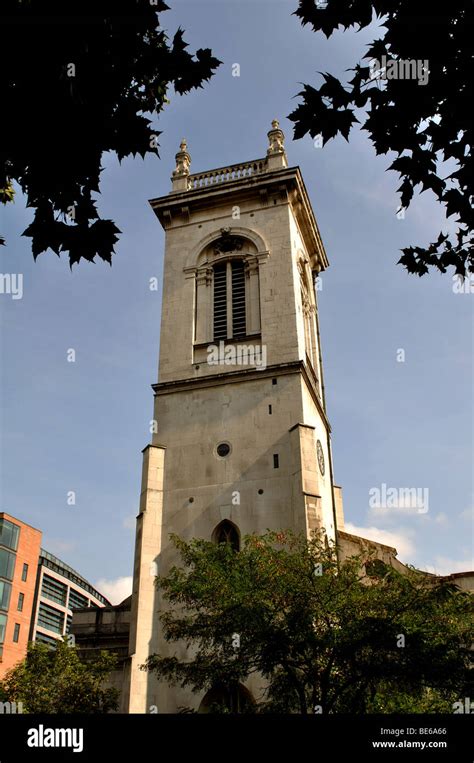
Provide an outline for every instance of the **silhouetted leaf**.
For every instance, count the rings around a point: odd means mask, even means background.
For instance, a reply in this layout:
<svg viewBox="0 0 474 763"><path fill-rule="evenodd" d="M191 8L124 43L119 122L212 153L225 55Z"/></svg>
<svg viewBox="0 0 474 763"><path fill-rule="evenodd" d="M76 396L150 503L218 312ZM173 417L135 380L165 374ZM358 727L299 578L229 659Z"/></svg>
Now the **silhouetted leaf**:
<svg viewBox="0 0 474 763"><path fill-rule="evenodd" d="M314 0L300 0L295 14L303 23L329 36L338 29L359 28L369 25L374 15L383 21L380 38L370 43L361 63L356 63L349 71L354 73L347 84L326 72L319 89L305 84L299 95L300 103L289 117L294 123L294 137L321 134L326 142L340 133L347 139L353 121L351 107L365 108L365 118L360 127L368 133L377 155L393 152L399 155L388 168L399 172L402 182L399 188L401 207L408 207L418 186L421 193L430 189L445 207L448 216L455 215L464 232L454 245L448 238L428 247L408 247L399 261L409 271L423 276L432 266L444 273L451 266L458 272L474 272L473 240L474 217L473 206L474 162L473 157L474 130L472 118L472 14L468 0L455 0L432 11L432 4L424 0L399 0L395 3L385 0L329 0L323 10ZM385 79L380 70L384 56L406 67L397 78ZM457 166L447 178L442 164L443 160L453 160Z"/></svg>
<svg viewBox="0 0 474 763"><path fill-rule="evenodd" d="M157 154L156 136L160 134L153 122L168 102L167 93L172 87L180 94L199 87L212 76L220 63L207 48L190 53L180 28L171 42L164 31L159 14L169 7L160 0L155 5L146 0L124 0L119 5L109 0L80 0L80 17L76 17L64 3L57 0L4 0L2 4L2 52L4 61L14 61L12 65L0 67L0 99L3 115L0 155L0 201L9 201L11 181L16 180L27 197L27 205L35 210L34 220L23 233L32 239L33 258L45 251L67 252L71 266L83 259L93 262L96 256L110 263L119 230L110 220L100 220L92 194L99 192L104 152L115 152L120 160L129 156Z"/></svg>

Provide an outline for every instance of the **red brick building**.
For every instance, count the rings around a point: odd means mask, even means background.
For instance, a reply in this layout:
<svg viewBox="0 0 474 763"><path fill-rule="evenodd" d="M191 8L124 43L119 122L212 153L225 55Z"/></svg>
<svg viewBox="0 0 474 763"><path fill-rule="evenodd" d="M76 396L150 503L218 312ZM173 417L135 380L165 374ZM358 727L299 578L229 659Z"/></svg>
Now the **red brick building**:
<svg viewBox="0 0 474 763"><path fill-rule="evenodd" d="M0 512L0 679L14 665L24 657L26 653L34 604L37 573L42 535L41 531L3 512Z"/></svg>

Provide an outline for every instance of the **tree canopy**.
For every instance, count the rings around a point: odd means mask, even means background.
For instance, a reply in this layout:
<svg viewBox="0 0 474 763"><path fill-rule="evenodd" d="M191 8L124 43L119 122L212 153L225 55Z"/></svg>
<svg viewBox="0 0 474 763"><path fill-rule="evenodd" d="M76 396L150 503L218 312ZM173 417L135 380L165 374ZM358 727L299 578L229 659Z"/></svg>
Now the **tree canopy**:
<svg viewBox="0 0 474 763"><path fill-rule="evenodd" d="M266 692L246 708L254 712L341 713L440 711L452 708L452 702L465 695L470 662L468 647L473 639L472 604L469 595L459 591L452 583L411 570L402 575L368 553L339 563L334 549L323 542L322 535L308 540L288 532L246 536L241 551L235 551L229 543L218 544L203 540L184 541L173 537L183 563L156 580L164 600L160 616L165 638L170 643L168 655L151 655L146 666L164 680L202 693L222 686L230 692L254 675L263 676L267 684ZM185 659L173 654L173 644L191 646Z"/></svg>
<svg viewBox="0 0 474 763"><path fill-rule="evenodd" d="M66 640L58 640L56 647L52 649L44 644L33 642L29 644L26 658L8 671L0 684L0 694L2 701L19 702L23 703L23 712L55 714L60 713L105 713L118 708L118 691L114 688L104 688L103 684L115 666L116 661L114 656L102 651L99 656L86 662L81 661L75 647L69 646Z"/></svg>
<svg viewBox="0 0 474 763"><path fill-rule="evenodd" d="M396 157L388 169L398 171L402 182L399 188L401 209L408 208L416 189L422 192L430 189L444 207L448 217L454 216L458 227L454 236L441 231L435 241L427 246L411 246L404 248L399 262L410 272L421 276L433 268L445 273L451 265L456 273L464 276L474 272L473 197L474 170L473 157L474 128L472 118L472 6L465 0L455 0L435 7L426 0L326 0L300 0L295 14L302 23L329 37L338 29L365 28L375 20L380 22L381 36L370 45L362 60L351 69L352 77L347 83L328 73L322 75L324 82L318 87L306 84L299 94L301 101L289 117L295 123L294 132L296 139L308 133L313 137L321 135L323 144L340 134L347 140L354 124L359 122L368 134L377 154L395 153Z"/></svg>
<svg viewBox="0 0 474 763"><path fill-rule="evenodd" d="M110 264L120 230L112 220L99 218L94 195L98 193L104 152L115 152L119 160L130 155L158 154L158 132L151 122L165 107L170 87L178 94L186 93L209 79L220 62L205 48L189 53L180 28L170 41L160 24L160 14L169 7L160 0L82 0L74 12L60 0L2 0L3 62L0 72L0 95L3 116L0 149L0 201L7 203L13 200L15 181L27 196L27 205L35 210L34 220L22 234L31 238L34 258L50 248L58 255L67 251L71 267L82 259L93 261L96 256Z"/></svg>

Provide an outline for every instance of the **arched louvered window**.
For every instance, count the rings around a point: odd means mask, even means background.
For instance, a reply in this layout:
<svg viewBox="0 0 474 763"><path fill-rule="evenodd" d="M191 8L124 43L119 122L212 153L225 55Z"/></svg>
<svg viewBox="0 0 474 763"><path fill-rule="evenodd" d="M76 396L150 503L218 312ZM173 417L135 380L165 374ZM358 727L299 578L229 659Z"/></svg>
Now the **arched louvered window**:
<svg viewBox="0 0 474 763"><path fill-rule="evenodd" d="M243 337L247 334L246 309L246 302L245 265L243 260L237 259L216 264L213 268L213 284L214 288L213 311L213 340L222 340Z"/></svg>
<svg viewBox="0 0 474 763"><path fill-rule="evenodd" d="M227 263L221 263L214 266L214 340L227 339Z"/></svg>
<svg viewBox="0 0 474 763"><path fill-rule="evenodd" d="M242 260L236 260L231 262L232 296L232 337L246 336L246 308L245 285L245 277L244 264Z"/></svg>
<svg viewBox="0 0 474 763"><path fill-rule="evenodd" d="M216 543L229 543L235 551L240 551L240 535L237 527L233 523L228 520L223 520L215 529L212 535L212 540Z"/></svg>

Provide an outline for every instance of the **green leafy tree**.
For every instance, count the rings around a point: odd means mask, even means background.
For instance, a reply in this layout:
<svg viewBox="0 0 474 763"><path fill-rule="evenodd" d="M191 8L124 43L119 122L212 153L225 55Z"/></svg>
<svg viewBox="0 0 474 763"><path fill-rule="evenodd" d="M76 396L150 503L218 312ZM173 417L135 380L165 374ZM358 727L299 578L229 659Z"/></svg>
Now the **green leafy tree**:
<svg viewBox="0 0 474 763"><path fill-rule="evenodd" d="M408 569L406 576L366 554L338 563L335 551L318 535L309 540L286 532L270 532L261 536L246 536L242 550L236 553L229 544L216 544L202 540L187 542L173 537L184 565L173 567L167 576L156 579L165 603L160 615L166 641L192 646L185 660L175 655L152 655L145 666L173 685L190 686L196 693L223 686L230 693L255 673L265 678L269 689L246 710L306 713L425 711L446 708L466 691L469 662L469 648L474 636L470 596L449 583Z"/></svg>
<svg viewBox="0 0 474 763"><path fill-rule="evenodd" d="M82 0L73 13L64 0L3 0L1 8L3 65L0 69L0 98L2 105L2 139L0 143L0 202L12 201L12 182L16 181L27 197L27 205L35 210L34 220L22 234L31 238L34 258L50 248L57 254L67 251L71 267L82 259L93 261L96 256L109 263L120 232L113 221L99 218L93 195L98 193L104 152L115 152L119 160L130 155L158 154L157 132L148 116L157 116L168 102L167 93L171 87L180 95L203 85L220 63L208 49L198 49L194 56L188 52L181 29L169 40L160 23L160 13L169 8L162 0Z"/></svg>
<svg viewBox="0 0 474 763"><path fill-rule="evenodd" d="M114 688L104 688L103 684L115 667L116 661L114 656L104 652L94 659L86 662L81 661L75 647L68 645L67 640L58 640L56 648L52 649L44 644L33 642L29 644L26 658L11 669L6 675L0 685L0 693L2 701L23 702L23 711L27 713L105 713L118 708L118 691Z"/></svg>
<svg viewBox="0 0 474 763"><path fill-rule="evenodd" d="M394 151L397 156L389 168L398 172L402 181L399 188L401 208L408 208L416 189L432 191L444 207L448 216L454 215L458 225L454 238L441 231L435 242L426 247L414 246L404 248L400 262L409 272L424 275L433 267L444 273L450 265L461 276L474 272L473 197L474 169L473 165L472 76L472 7L468 0L455 0L435 7L427 0L330 0L300 0L295 14L304 25L310 24L315 32L321 32L329 37L341 27L363 29L376 19L380 21L381 36L372 43L362 61L354 65L352 79L345 83L328 73L323 74L324 81L319 88L306 84L300 94L301 102L289 117L295 124L295 137L322 135L323 144L340 134L348 141L352 126L358 121L355 111L360 110L362 129L366 130L378 155ZM393 78L397 64L382 68L384 57L386 61L410 62L417 67L418 78Z"/></svg>

